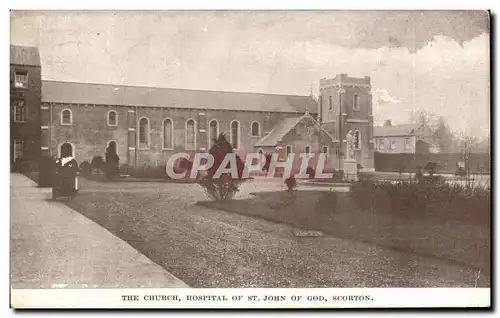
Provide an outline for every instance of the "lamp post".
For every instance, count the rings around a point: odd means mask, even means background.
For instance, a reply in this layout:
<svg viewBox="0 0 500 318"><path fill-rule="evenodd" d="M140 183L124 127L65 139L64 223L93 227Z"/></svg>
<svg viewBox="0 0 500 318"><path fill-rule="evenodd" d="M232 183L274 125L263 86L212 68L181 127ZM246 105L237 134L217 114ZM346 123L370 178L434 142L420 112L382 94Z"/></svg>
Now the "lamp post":
<svg viewBox="0 0 500 318"><path fill-rule="evenodd" d="M345 90L341 85L338 91L339 99L339 112L338 121L339 119L338 126L338 133L337 135L339 139L338 148L338 165L339 171L341 170L342 166L342 162L343 152L342 154L343 146L343 117L342 112L343 114L342 101L342 94L345 93Z"/></svg>

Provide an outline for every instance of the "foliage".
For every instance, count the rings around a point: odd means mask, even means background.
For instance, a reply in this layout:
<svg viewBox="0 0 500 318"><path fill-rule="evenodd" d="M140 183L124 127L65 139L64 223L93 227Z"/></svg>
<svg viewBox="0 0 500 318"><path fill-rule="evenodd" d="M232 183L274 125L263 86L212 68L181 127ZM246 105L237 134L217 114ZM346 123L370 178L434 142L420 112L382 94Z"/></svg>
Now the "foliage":
<svg viewBox="0 0 500 318"><path fill-rule="evenodd" d="M142 178L163 179L168 178L166 171L165 166L159 166L153 167L148 165L146 166L138 167L136 168L130 167L127 169L129 174L133 177L138 178Z"/></svg>
<svg viewBox="0 0 500 318"><path fill-rule="evenodd" d="M240 157L235 154L238 174L238 179L234 179L230 174L226 173L223 174L219 177L215 177L215 173L219 168L227 154L233 152L231 144L225 138L224 134L220 134L217 140L214 139L214 145L210 148L209 153L214 157L214 163L211 168L207 171L207 175L202 178L199 183L204 189L209 197L216 201L232 199L239 190L239 186L243 181L242 176L244 164ZM192 167L192 163L186 162L183 164Z"/></svg>
<svg viewBox="0 0 500 318"><path fill-rule="evenodd" d="M112 179L119 175L120 171L119 170L119 157L116 152L116 149L112 146L111 145L106 149L105 158L106 158L105 165L104 167L106 176L108 179Z"/></svg>
<svg viewBox="0 0 500 318"><path fill-rule="evenodd" d="M93 170L102 171L104 170L105 163L102 157L100 156L94 156L91 162L91 167Z"/></svg>
<svg viewBox="0 0 500 318"><path fill-rule="evenodd" d="M292 174L291 176L286 179L285 178L285 183L287 187L288 192L290 192L294 191L297 186L297 182L294 176Z"/></svg>
<svg viewBox="0 0 500 318"><path fill-rule="evenodd" d="M489 186L480 186L470 183L466 184L456 183L446 183L441 178L434 176L426 176L431 178L424 177L421 182L407 181L394 182L386 181L360 180L351 185L351 194L360 206L366 209L376 210L384 213L401 214L406 216L413 215L420 217L427 216L444 221L449 218L458 218L473 222L488 222L491 210L491 190Z"/></svg>
<svg viewBox="0 0 500 318"><path fill-rule="evenodd" d="M91 164L87 161L83 161L80 165L79 167L82 174L82 175L86 176L92 173L92 168Z"/></svg>

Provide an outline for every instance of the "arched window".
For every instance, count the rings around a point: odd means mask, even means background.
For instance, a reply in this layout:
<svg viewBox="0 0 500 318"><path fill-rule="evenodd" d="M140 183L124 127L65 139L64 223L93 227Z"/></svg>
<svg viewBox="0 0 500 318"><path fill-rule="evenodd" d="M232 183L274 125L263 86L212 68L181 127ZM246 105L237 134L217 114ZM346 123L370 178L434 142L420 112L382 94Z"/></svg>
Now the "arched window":
<svg viewBox="0 0 500 318"><path fill-rule="evenodd" d="M141 118L139 121L139 147L140 149L144 149L149 148L149 122L147 118Z"/></svg>
<svg viewBox="0 0 500 318"><path fill-rule="evenodd" d="M357 111L360 110L359 100L359 96L356 94L354 95L353 96L353 110Z"/></svg>
<svg viewBox="0 0 500 318"><path fill-rule="evenodd" d="M231 129L230 134L231 144L234 150L239 148L239 132L240 126L238 121L232 121L231 124Z"/></svg>
<svg viewBox="0 0 500 318"><path fill-rule="evenodd" d="M360 149L361 147L361 135L359 131L355 131L354 138L354 148L356 149Z"/></svg>
<svg viewBox="0 0 500 318"><path fill-rule="evenodd" d="M108 126L117 126L117 112L112 110L108 112L107 120Z"/></svg>
<svg viewBox="0 0 500 318"><path fill-rule="evenodd" d="M72 123L72 113L70 109L65 109L61 111L61 124L64 125L71 125Z"/></svg>
<svg viewBox="0 0 500 318"><path fill-rule="evenodd" d="M114 153L117 153L117 146L116 141L113 140L109 140L107 146L107 150L110 149L108 150Z"/></svg>
<svg viewBox="0 0 500 318"><path fill-rule="evenodd" d="M251 136L254 137L259 137L260 135L260 124L257 122L253 122L251 125Z"/></svg>
<svg viewBox="0 0 500 318"><path fill-rule="evenodd" d="M172 149L173 147L173 131L174 133L173 126L173 122L170 118L166 118L163 122L163 148L166 149Z"/></svg>
<svg viewBox="0 0 500 318"><path fill-rule="evenodd" d="M186 123L186 127L185 131L186 135L185 140L186 138L186 145L185 149L188 150L195 150L196 148L196 124L194 120L193 119L189 119Z"/></svg>
<svg viewBox="0 0 500 318"><path fill-rule="evenodd" d="M58 150L59 150L58 155L58 157L69 157L67 156L75 157L75 148L73 144L68 142L67 142L60 144Z"/></svg>
<svg viewBox="0 0 500 318"><path fill-rule="evenodd" d="M258 152L260 155L264 154L264 152L262 148L259 148Z"/></svg>
<svg viewBox="0 0 500 318"><path fill-rule="evenodd" d="M209 144L211 144L213 140L213 139L217 139L219 135L219 128L218 121L215 119L214 119L210 121L209 126Z"/></svg>

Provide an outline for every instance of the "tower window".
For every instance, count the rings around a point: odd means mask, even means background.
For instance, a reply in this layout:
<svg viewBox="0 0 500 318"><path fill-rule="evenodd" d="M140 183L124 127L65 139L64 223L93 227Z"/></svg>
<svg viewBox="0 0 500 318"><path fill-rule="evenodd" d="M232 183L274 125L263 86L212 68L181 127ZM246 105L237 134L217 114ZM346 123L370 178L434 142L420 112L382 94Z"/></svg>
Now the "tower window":
<svg viewBox="0 0 500 318"><path fill-rule="evenodd" d="M329 106L329 110L332 110L333 107L332 102L332 97L330 94L329 99L329 103L328 101Z"/></svg>
<svg viewBox="0 0 500 318"><path fill-rule="evenodd" d="M359 131L356 131L354 135L354 148L356 149L360 149L361 147L361 135Z"/></svg>
<svg viewBox="0 0 500 318"><path fill-rule="evenodd" d="M360 110L359 99L359 97L356 93L353 97L353 110L358 111Z"/></svg>

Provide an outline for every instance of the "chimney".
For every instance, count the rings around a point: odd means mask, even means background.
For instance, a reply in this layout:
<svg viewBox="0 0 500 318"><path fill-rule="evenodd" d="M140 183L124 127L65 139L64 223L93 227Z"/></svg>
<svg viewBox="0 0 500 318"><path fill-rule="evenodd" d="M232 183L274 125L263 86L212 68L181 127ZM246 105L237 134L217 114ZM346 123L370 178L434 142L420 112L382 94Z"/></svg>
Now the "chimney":
<svg viewBox="0 0 500 318"><path fill-rule="evenodd" d="M384 125L385 127L389 127L392 126L391 120L385 120Z"/></svg>

